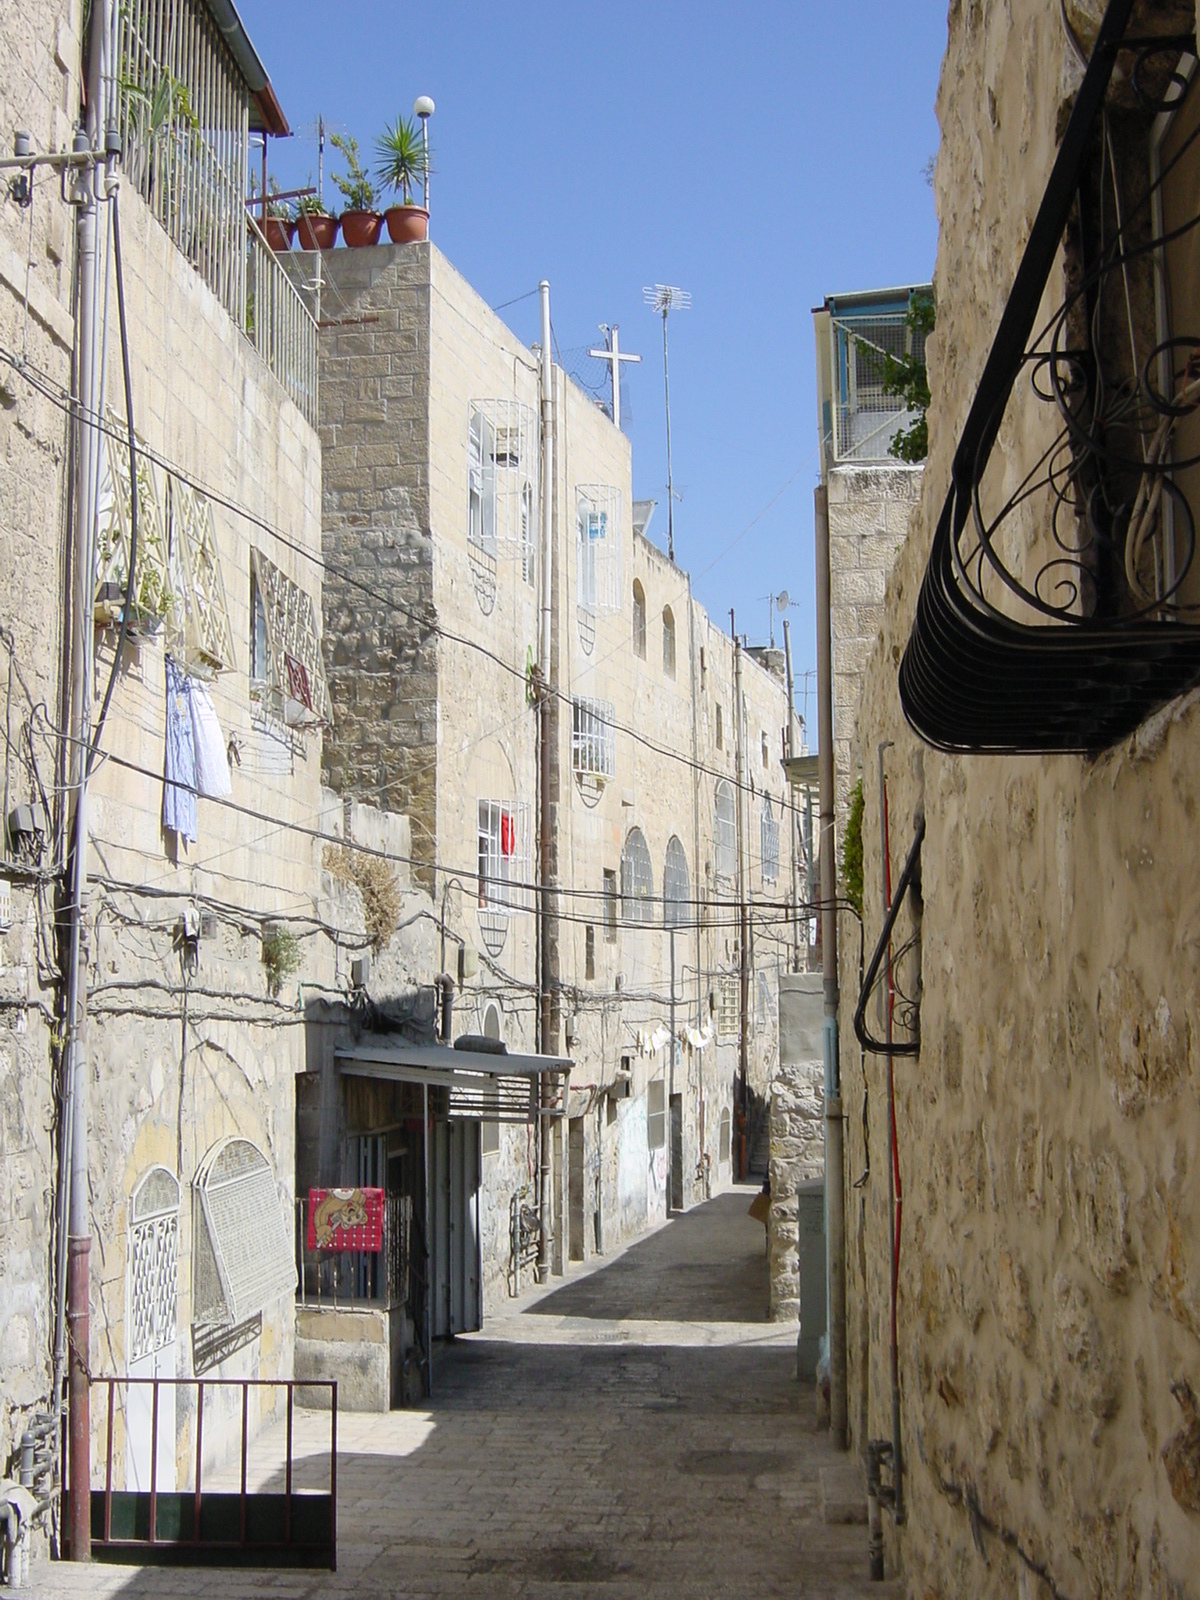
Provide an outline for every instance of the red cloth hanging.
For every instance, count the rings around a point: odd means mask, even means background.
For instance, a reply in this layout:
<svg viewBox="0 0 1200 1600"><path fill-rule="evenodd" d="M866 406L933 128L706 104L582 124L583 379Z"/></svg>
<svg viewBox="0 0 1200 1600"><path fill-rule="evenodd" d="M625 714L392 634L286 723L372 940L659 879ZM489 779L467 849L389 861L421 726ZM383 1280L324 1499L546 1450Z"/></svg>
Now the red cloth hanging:
<svg viewBox="0 0 1200 1600"><path fill-rule="evenodd" d="M500 838L502 857L509 858L515 856L516 842L516 835L515 822L511 813L501 812Z"/></svg>

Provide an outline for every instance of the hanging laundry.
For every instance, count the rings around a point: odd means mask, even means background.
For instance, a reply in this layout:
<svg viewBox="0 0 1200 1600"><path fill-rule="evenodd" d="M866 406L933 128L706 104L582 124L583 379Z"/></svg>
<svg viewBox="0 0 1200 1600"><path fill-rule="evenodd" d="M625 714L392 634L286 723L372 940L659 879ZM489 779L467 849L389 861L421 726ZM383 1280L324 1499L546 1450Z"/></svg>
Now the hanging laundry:
<svg viewBox="0 0 1200 1600"><path fill-rule="evenodd" d="M196 787L201 795L217 798L228 797L232 792L232 788L226 740L217 717L210 686L202 680L193 678L190 682L190 711L193 731Z"/></svg>
<svg viewBox="0 0 1200 1600"><path fill-rule="evenodd" d="M514 856L516 848L516 832L514 816L510 813L502 810L500 821L500 831L501 853L503 857L510 858Z"/></svg>
<svg viewBox="0 0 1200 1600"><path fill-rule="evenodd" d="M196 766L191 704L191 682L179 669L171 656L165 658L166 674L166 723L162 826L175 832L183 842L194 841L197 835Z"/></svg>

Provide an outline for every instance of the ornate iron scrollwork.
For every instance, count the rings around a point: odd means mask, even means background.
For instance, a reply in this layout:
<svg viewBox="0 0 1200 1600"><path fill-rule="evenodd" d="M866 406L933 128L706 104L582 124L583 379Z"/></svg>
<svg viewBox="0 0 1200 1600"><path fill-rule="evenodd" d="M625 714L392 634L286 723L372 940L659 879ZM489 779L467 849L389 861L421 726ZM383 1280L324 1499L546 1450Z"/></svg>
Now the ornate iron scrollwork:
<svg viewBox="0 0 1200 1600"><path fill-rule="evenodd" d="M1200 457L1175 448L1182 421L1200 409L1200 330L1146 338L1144 322L1146 288L1162 270L1165 248L1200 224L1200 211L1166 230L1160 223L1162 184L1200 137L1200 120L1159 172L1133 195L1125 193L1107 108L1114 69L1121 60L1119 94L1129 115L1175 114L1198 89L1183 63L1196 52L1195 36L1127 37L1134 0L1110 0L1025 252L954 457L951 485L939 520L900 674L901 703L914 730L936 747L966 751L1096 751L1127 735L1156 707L1200 681L1195 514L1177 478ZM1014 426L1041 428L1037 458L1019 482L1005 483L1010 451L993 452L1015 400L1032 390L1041 418L1022 411ZM1058 311L1038 328L1039 306L1065 239L1067 289Z"/></svg>

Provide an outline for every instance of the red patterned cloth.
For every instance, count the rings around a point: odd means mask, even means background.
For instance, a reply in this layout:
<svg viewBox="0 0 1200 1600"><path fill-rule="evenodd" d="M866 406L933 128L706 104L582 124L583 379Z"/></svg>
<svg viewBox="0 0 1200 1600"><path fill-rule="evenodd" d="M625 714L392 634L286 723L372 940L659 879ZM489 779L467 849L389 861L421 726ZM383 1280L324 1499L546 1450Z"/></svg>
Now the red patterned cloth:
<svg viewBox="0 0 1200 1600"><path fill-rule="evenodd" d="M378 1254L383 1246L384 1190L379 1187L309 1189L306 1246L307 1250L356 1251Z"/></svg>

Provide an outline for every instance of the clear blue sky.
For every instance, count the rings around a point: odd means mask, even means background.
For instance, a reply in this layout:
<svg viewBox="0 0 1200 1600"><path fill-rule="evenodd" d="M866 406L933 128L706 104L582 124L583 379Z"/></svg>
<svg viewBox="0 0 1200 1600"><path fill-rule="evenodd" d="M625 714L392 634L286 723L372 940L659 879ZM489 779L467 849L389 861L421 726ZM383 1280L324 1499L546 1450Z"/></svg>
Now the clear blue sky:
<svg viewBox="0 0 1200 1600"><path fill-rule="evenodd" d="M555 337L568 368L597 336L598 323L620 323L622 346L644 355L628 381L635 495L659 500L650 534L666 545L666 480L660 323L642 303L642 285L665 281L691 290L694 306L671 323L671 377L677 559L694 573L697 595L727 628L730 605L753 642L767 636L766 594L786 588L801 605L791 611L796 672L814 666L812 506L817 431L811 310L827 293L924 280L932 274L937 243L933 196L922 170L938 144L933 104L946 33L945 0L761 3L565 3L483 4L452 0L421 6L350 0L333 7L310 0L240 0L239 8L297 137L273 143L272 166L284 188L316 176L316 115L370 147L380 129L424 92L437 101L429 132L434 154L432 238L487 301L498 306L550 279ZM537 301L530 298L502 313L523 340L537 338Z"/></svg>

